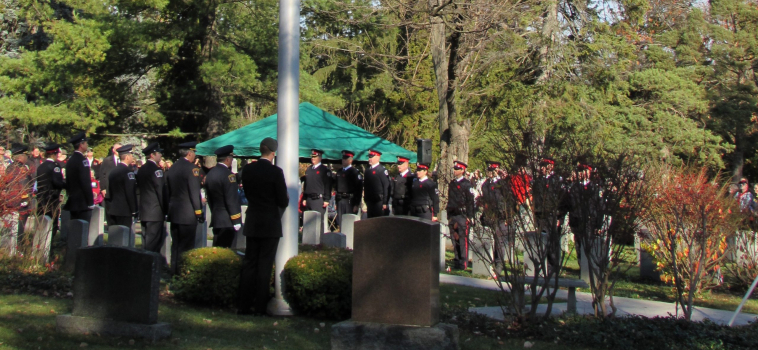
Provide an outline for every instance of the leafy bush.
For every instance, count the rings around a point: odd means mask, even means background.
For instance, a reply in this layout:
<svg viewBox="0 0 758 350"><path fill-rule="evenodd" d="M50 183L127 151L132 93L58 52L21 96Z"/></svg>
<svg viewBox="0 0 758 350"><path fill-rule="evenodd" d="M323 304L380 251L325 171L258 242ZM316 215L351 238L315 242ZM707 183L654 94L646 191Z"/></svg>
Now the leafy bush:
<svg viewBox="0 0 758 350"><path fill-rule="evenodd" d="M15 294L19 293L34 294L53 297L67 297L72 287L73 276L54 268L57 260L44 266L36 263L32 257L9 256L0 254L0 293L5 294Z"/></svg>
<svg viewBox="0 0 758 350"><path fill-rule="evenodd" d="M732 285L736 287L740 290L747 290L752 283L756 275L758 275L758 251L756 247L758 243L758 234L754 232L742 231L737 233L734 239L734 248L735 262L724 265L725 273ZM754 291L753 295L758 294L758 291Z"/></svg>
<svg viewBox="0 0 758 350"><path fill-rule="evenodd" d="M224 248L209 248L193 249L183 255L184 260L182 269L173 279L171 286L176 298L184 301L202 304L220 306L232 306L236 303L238 292L241 263L241 259L234 251Z"/></svg>
<svg viewBox="0 0 758 350"><path fill-rule="evenodd" d="M352 251L344 249L332 248L324 248L319 246L314 249L303 249L298 256L294 257L287 262L284 268L284 282L287 287L285 297L292 307L301 314L319 318L324 318L341 320L349 318L351 313L352 269Z"/></svg>

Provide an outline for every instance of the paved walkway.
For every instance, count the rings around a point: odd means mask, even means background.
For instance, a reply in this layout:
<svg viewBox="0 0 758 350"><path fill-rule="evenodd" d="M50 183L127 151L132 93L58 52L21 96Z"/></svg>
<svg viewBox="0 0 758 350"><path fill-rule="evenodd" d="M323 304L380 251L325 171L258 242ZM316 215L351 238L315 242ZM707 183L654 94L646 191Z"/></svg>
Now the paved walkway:
<svg viewBox="0 0 758 350"><path fill-rule="evenodd" d="M616 316L631 315L638 315L648 317L665 316L676 313L676 303L671 303L620 297L614 297L614 302L617 308ZM493 290L500 290L495 281L459 276L440 274L440 283L453 284ZM727 324L735 311L729 311L700 307L696 307L691 318L695 321L700 321L707 319L720 324ZM581 292L577 291L577 312L581 314L594 314L591 302L592 298L590 293ZM485 315L494 319L503 320L503 314L500 307L471 307L470 311ZM745 325L757 319L758 315L752 314L740 313L736 319L733 325ZM554 303L551 315L559 315L566 311L566 303ZM559 290L556 295L558 299L567 299L567 290ZM538 312L545 313L545 305L540 305Z"/></svg>

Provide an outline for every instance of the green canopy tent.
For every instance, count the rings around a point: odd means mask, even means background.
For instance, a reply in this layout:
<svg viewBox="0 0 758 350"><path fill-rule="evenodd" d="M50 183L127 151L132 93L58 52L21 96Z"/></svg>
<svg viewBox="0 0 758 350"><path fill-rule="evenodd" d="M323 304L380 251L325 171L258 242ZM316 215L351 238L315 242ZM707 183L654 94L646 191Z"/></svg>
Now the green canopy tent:
<svg viewBox="0 0 758 350"><path fill-rule="evenodd" d="M398 156L409 158L411 163L415 163L417 159L416 153L405 149L391 142L374 135L363 129L320 109L312 104L306 102L299 104L299 158L310 158L311 149L320 149L324 151L323 157L324 161L340 161L342 150L351 150L357 153L353 160L365 162L368 160L368 150L373 149L382 153L382 162L392 163L396 162ZM277 116L276 114L259 121L196 145L196 154L203 156L213 155L217 148L227 145L234 145L234 155L241 157L260 157L259 144L265 137L277 138Z"/></svg>

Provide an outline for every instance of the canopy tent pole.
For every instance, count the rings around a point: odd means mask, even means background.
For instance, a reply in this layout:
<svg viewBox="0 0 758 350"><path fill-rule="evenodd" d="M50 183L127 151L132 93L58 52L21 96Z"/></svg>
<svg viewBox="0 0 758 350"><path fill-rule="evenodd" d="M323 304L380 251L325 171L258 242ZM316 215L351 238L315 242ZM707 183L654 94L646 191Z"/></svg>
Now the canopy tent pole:
<svg viewBox="0 0 758 350"><path fill-rule="evenodd" d="M278 143L277 164L283 171L289 197L289 204L282 218L283 237L280 241L275 261L275 296L268 305L268 313L272 315L294 315L293 311L283 297L284 286L282 276L284 266L289 259L298 254L298 202L299 180L298 166L299 160L299 80L300 4L299 0L280 0L280 10L278 62L278 76L277 137Z"/></svg>

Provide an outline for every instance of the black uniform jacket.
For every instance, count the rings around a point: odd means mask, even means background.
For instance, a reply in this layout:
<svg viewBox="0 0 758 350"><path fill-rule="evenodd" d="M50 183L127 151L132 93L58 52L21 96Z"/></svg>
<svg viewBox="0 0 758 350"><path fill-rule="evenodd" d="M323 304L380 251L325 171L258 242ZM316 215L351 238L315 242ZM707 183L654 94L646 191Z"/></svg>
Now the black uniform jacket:
<svg viewBox="0 0 758 350"><path fill-rule="evenodd" d="M248 208L246 214L246 220L243 232L245 236L256 237L282 237L282 231L281 218L289 202L283 171L266 159L262 158L256 162L248 164L243 168L242 177L242 183L248 203Z"/></svg>
<svg viewBox="0 0 758 350"><path fill-rule="evenodd" d="M464 177L464 178L459 181L454 179L449 183L447 211L448 217L458 215L464 215L469 218L473 218L474 212L474 193L473 186L469 180Z"/></svg>
<svg viewBox="0 0 758 350"><path fill-rule="evenodd" d="M92 186L89 162L82 153L76 151L68 160L65 167L66 173L66 182L68 199L64 207L65 210L74 211L83 211L94 205Z"/></svg>
<svg viewBox="0 0 758 350"><path fill-rule="evenodd" d="M200 180L200 169L185 158L180 158L170 169L165 175L170 198L169 202L168 221L172 223L189 225L195 223L198 217L202 215L202 204L200 191L201 187Z"/></svg>
<svg viewBox="0 0 758 350"><path fill-rule="evenodd" d="M343 168L338 170L335 174L335 190L338 196L341 194L347 194L352 195L350 198L350 202L351 206L359 206L361 202L363 189L363 184L361 174L356 168L352 166L346 170Z"/></svg>
<svg viewBox="0 0 758 350"><path fill-rule="evenodd" d="M369 166L364 173L364 190L365 200L368 202L377 202L381 201L383 205L387 205L389 198L389 173L380 163L373 168Z"/></svg>
<svg viewBox="0 0 758 350"><path fill-rule="evenodd" d="M140 193L139 202L140 220L144 222L159 222L164 220L168 210L168 189L165 183L164 171L156 164L152 160L147 160L137 173L137 185Z"/></svg>
<svg viewBox="0 0 758 350"><path fill-rule="evenodd" d="M48 159L37 167L37 194L38 208L43 211L48 212L52 211L59 203L61 190L65 188L65 181L62 174L62 170L58 164L58 163L50 159Z"/></svg>
<svg viewBox="0 0 758 350"><path fill-rule="evenodd" d="M331 197L331 190L332 186L331 181L331 172L325 164L321 164L316 168L310 166L306 169L304 179L304 188L303 193L307 195L322 195L325 201L329 201Z"/></svg>
<svg viewBox="0 0 758 350"><path fill-rule="evenodd" d="M241 207L238 197L238 185L236 177L226 165L219 163L207 173L205 180L206 196L212 215L210 226L216 228L229 228L242 223L241 218Z"/></svg>
<svg viewBox="0 0 758 350"><path fill-rule="evenodd" d="M436 216L439 214L439 191L435 182L427 178L422 181L418 178L414 176L412 182L409 192L410 198L409 197L411 207L428 205L432 210L433 215Z"/></svg>
<svg viewBox="0 0 758 350"><path fill-rule="evenodd" d="M109 215L122 216L131 216L138 211L136 193L136 175L132 172L130 167L123 163L119 163L116 168L112 170L108 176L108 184L107 193L110 193L110 200Z"/></svg>
<svg viewBox="0 0 758 350"><path fill-rule="evenodd" d="M410 193L413 182L416 177L411 171L407 171L404 176L400 174L391 179L392 197L394 201L405 200L409 198L411 193Z"/></svg>
<svg viewBox="0 0 758 350"><path fill-rule="evenodd" d="M109 175L111 171L116 168L119 162L116 161L113 154L108 155L110 156L105 157L103 161L100 165L98 170L100 175L96 178L101 182L101 189L106 189L105 199L111 198L108 190L109 182Z"/></svg>

